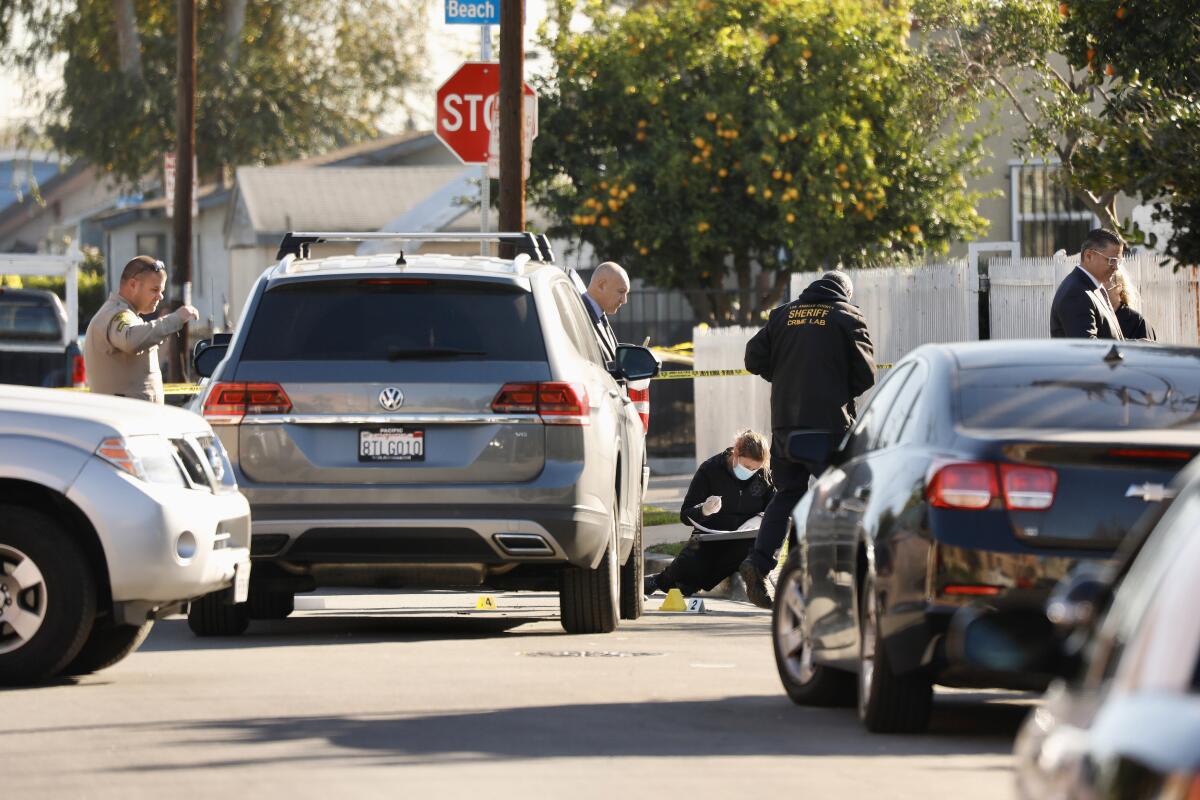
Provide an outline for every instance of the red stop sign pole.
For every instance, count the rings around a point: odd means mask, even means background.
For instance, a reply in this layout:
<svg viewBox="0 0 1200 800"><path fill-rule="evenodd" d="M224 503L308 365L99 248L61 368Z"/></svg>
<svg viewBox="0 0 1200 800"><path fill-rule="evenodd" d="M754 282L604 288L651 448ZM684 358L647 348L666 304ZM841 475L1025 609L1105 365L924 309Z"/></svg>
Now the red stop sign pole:
<svg viewBox="0 0 1200 800"><path fill-rule="evenodd" d="M488 160L488 142L493 106L497 104L500 85L500 71L498 62L466 62L436 91L436 118L435 135L465 164L486 165ZM523 84L523 94L527 97L536 97L534 90L527 84Z"/></svg>

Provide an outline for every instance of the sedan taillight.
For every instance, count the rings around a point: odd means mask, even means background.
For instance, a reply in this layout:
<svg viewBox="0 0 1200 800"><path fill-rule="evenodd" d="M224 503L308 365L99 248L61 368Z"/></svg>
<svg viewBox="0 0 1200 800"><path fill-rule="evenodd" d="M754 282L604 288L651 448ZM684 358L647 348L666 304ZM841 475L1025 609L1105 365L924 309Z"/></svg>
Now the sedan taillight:
<svg viewBox="0 0 1200 800"><path fill-rule="evenodd" d="M933 507L974 510L987 509L998 494L998 490L995 467L989 463L970 462L946 464L936 471L927 486L927 498Z"/></svg>
<svg viewBox="0 0 1200 800"><path fill-rule="evenodd" d="M1050 468L1003 463L995 464L988 462L952 462L939 466L935 465L933 473L927 484L926 496L932 507L971 510L987 509L995 499L1001 499L1006 508L1013 511L1046 510L1052 506L1055 498L1058 477L1056 471Z"/></svg>
<svg viewBox="0 0 1200 800"><path fill-rule="evenodd" d="M82 355L74 355L72 359L72 386L76 388L81 388L86 386L86 369L84 359Z"/></svg>
<svg viewBox="0 0 1200 800"><path fill-rule="evenodd" d="M1050 508L1054 502L1058 476L1054 470L1048 468L1009 464L1000 464L1001 484L1006 504L1010 510L1044 510Z"/></svg>
<svg viewBox="0 0 1200 800"><path fill-rule="evenodd" d="M541 382L537 383L512 383L504 385L493 400L492 409L499 413L537 413L545 424L578 425L590 425L588 394L583 384L563 382Z"/></svg>
<svg viewBox="0 0 1200 800"><path fill-rule="evenodd" d="M203 404L203 415L212 424L236 424L247 414L283 414L292 411L292 404L282 387L276 383L258 383L222 382L214 385Z"/></svg>

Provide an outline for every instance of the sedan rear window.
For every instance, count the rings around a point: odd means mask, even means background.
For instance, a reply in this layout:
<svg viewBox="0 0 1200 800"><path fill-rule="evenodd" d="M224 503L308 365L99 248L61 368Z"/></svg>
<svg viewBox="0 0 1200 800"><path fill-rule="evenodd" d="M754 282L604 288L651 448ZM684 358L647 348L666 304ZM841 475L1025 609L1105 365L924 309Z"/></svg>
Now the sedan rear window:
<svg viewBox="0 0 1200 800"><path fill-rule="evenodd" d="M518 287L416 280L399 282L367 280L350 283L320 281L278 286L265 293L251 323L242 357L246 361L391 361L414 360L544 361L546 356L532 295Z"/></svg>
<svg viewBox="0 0 1200 800"><path fill-rule="evenodd" d="M60 339L62 330L57 312L52 304L33 298L15 298L7 297L0 300L0 338L8 339L38 341L56 341Z"/></svg>
<svg viewBox="0 0 1200 800"><path fill-rule="evenodd" d="M959 422L964 427L984 429L1020 428L1097 430L1114 429L1164 429L1200 425L1200 370L1195 367L1146 369L1126 366L1111 367L1102 364L1074 367L1061 365L1008 367L960 371L958 396Z"/></svg>

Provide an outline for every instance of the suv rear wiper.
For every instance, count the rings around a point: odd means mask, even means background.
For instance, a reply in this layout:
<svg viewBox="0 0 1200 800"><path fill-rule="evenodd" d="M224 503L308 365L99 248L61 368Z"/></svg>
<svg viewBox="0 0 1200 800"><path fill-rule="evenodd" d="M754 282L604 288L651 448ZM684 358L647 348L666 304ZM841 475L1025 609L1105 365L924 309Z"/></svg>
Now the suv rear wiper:
<svg viewBox="0 0 1200 800"><path fill-rule="evenodd" d="M389 347L387 353L388 360L392 361L410 358L414 359L471 356L483 356L488 354L483 351L478 351L449 348L405 348Z"/></svg>

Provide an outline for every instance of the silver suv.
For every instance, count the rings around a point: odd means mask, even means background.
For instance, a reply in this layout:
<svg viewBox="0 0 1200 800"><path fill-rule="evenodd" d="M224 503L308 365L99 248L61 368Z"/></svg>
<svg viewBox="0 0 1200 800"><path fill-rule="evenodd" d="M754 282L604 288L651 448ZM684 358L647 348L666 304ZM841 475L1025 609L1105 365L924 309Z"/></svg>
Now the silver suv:
<svg viewBox="0 0 1200 800"><path fill-rule="evenodd" d="M450 588L559 591L562 626L570 632L607 632L642 613L641 503L648 476L642 423L623 383L656 375L658 359L644 347L621 346L616 363L606 363L581 295L582 283L574 271L556 266L544 236L493 234L521 251L513 258L391 254L310 258L312 243L383 238L380 234L288 234L280 248L279 263L259 277L232 341L197 345L196 371L212 376L196 402L231 455L238 484L251 503L253 572L248 603L226 632L241 632L247 618L284 618L292 611L295 593L322 587ZM437 239L438 234L393 235L389 239Z"/></svg>

